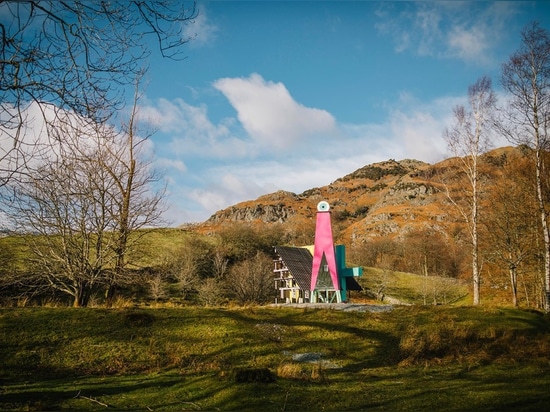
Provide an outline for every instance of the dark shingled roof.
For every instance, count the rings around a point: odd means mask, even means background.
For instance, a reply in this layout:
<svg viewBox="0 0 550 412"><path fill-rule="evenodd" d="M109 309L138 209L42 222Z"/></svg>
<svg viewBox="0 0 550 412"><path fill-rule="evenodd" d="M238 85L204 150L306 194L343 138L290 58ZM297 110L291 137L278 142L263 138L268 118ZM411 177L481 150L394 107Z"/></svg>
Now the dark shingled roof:
<svg viewBox="0 0 550 412"><path fill-rule="evenodd" d="M346 277L346 284L347 290L355 291L359 291L363 290L363 289L354 277Z"/></svg>
<svg viewBox="0 0 550 412"><path fill-rule="evenodd" d="M308 249L296 247L276 246L274 251L279 255L294 278L299 287L306 290L310 289L311 280L312 264L313 258Z"/></svg>

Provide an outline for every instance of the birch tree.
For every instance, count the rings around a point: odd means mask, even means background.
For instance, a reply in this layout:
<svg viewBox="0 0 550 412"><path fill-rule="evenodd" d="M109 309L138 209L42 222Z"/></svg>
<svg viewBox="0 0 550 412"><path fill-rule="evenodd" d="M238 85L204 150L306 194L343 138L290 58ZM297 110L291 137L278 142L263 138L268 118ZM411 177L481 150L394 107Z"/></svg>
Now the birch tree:
<svg viewBox="0 0 550 412"><path fill-rule="evenodd" d="M480 171L479 167L480 155L486 152L491 144L490 132L491 120L496 102L496 98L491 85L491 80L487 77L482 77L468 89L468 108L462 105L454 107L454 124L443 133L450 151L458 158L459 165L468 180L470 192L467 197L467 206L463 207L454 199L452 194L448 192L451 200L458 208L466 224L472 244L471 258L472 266L473 294L473 305L480 305L480 288L481 276L480 272L478 227L480 206Z"/></svg>
<svg viewBox="0 0 550 412"><path fill-rule="evenodd" d="M509 98L500 118L499 129L513 143L526 145L532 149L536 183L535 188L541 225L543 233L544 249L544 260L545 310L550 312L550 238L548 222L548 213L544 191L544 181L546 173L543 152L549 149L550 103L550 33L535 22L526 27L521 34L521 44L519 48L502 67L501 83L503 87L509 94Z"/></svg>

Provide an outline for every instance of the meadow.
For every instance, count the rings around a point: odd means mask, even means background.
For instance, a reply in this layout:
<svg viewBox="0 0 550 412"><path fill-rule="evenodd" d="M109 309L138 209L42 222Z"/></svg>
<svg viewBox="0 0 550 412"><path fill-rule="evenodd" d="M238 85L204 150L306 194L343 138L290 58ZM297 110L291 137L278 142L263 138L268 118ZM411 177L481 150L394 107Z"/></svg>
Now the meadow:
<svg viewBox="0 0 550 412"><path fill-rule="evenodd" d="M202 410L277 411L342 410L397 411L439 410L452 411L493 410L538 411L547 409L550 402L550 316L537 311L503 308L432 306L396 306L389 312L347 312L328 309L292 308L266 306L211 308L190 306L186 307L67 308L43 307L0 308L0 409L28 411L53 410L87 411L94 410L163 411Z"/></svg>

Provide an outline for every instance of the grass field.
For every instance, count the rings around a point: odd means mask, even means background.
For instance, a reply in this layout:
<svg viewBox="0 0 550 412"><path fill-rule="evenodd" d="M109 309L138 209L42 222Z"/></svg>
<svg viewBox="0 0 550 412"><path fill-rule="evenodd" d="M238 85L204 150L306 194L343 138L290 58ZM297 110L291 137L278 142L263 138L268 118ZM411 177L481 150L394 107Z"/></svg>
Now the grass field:
<svg viewBox="0 0 550 412"><path fill-rule="evenodd" d="M409 306L382 313L343 312L334 310L266 307L234 308L82 309L60 308L0 308L0 410L124 410L137 411L228 410L251 411L351 410L396 411L548 410L550 403L550 318L538 312L511 309L433 306Z"/></svg>

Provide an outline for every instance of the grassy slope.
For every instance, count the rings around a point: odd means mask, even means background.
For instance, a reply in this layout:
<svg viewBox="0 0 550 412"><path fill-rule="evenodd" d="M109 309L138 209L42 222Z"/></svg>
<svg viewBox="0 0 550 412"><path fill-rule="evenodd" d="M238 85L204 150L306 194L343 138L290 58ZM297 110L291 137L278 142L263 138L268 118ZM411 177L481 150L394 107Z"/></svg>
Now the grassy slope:
<svg viewBox="0 0 550 412"><path fill-rule="evenodd" d="M130 240L131 243L135 241L139 242L134 252L135 256L130 260L138 266L147 266L158 265L164 258L172 256L179 251L189 236L193 235L181 229L165 228L157 228L159 229L143 230L135 232ZM13 256L18 268L23 271L25 267L25 261L29 256L30 252L23 237L17 236L7 236L5 237L0 237L0 248L7 248Z"/></svg>
<svg viewBox="0 0 550 412"><path fill-rule="evenodd" d="M370 267L366 267L362 277L357 279L362 287L374 292L383 287L383 294L388 298L392 298L404 303L417 304L439 304L466 304L470 302L468 284L463 281L457 279L434 276L427 277L419 275Z"/></svg>
<svg viewBox="0 0 550 412"><path fill-rule="evenodd" d="M177 309L129 309L123 310L44 308L0 308L0 410L258 410L269 411L292 410L517 410L544 410L550 401L550 318L535 312L505 309L430 307L402 307L388 313L354 313L325 310L277 308L215 309L189 307ZM279 376L274 383L235 383L232 371L238 367L267 368ZM325 363L299 363L292 360L292 354L318 352Z"/></svg>

